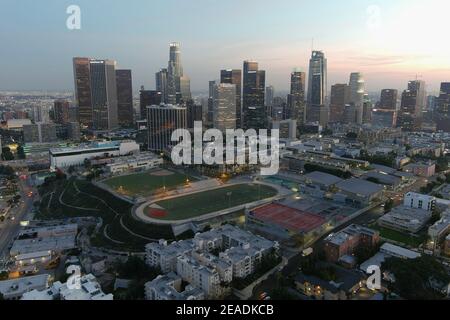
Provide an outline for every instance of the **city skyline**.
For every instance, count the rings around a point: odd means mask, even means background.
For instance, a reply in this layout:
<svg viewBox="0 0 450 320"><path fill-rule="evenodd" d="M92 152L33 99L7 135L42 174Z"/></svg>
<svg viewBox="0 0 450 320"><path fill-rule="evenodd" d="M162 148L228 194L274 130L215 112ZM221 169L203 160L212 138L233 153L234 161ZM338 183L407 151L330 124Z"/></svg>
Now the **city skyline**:
<svg viewBox="0 0 450 320"><path fill-rule="evenodd" d="M444 41L445 19L441 19L449 4L442 0L434 0L423 5L418 1L397 1L393 3L385 1L351 1L322 5L305 1L284 1L273 8L268 1L248 1L239 4L235 1L207 3L201 0L187 3L173 0L153 3L136 1L131 4L77 1L81 9L81 30L68 30L65 25L69 1L50 3L45 6L29 1L6 1L2 9L1 29L5 31L2 36L4 44L15 43L5 47L1 64L0 90L73 90L70 61L75 55L118 60L124 68L133 70L134 92L143 84L146 88L155 88L154 74L167 64L166 44L174 41L182 43L184 72L190 75L192 92L206 92L209 80L216 79L220 69L241 68L243 60L257 60L262 69L267 71L267 85L273 85L278 92L288 91L291 71L298 66L303 71L308 71L308 60L312 49L325 51L328 62L328 92L332 84L346 82L351 72L363 72L369 93L386 88L405 89L405 83L417 77L427 82L427 92L437 92L450 68L449 47ZM218 26L216 21L221 21L232 13L236 22L232 25ZM409 32L410 23L422 22L414 33ZM246 13L251 9L253 21L248 21ZM118 14L122 15L120 20L109 20ZM51 75L46 79L41 79L42 74ZM35 58L29 58L30 52Z"/></svg>

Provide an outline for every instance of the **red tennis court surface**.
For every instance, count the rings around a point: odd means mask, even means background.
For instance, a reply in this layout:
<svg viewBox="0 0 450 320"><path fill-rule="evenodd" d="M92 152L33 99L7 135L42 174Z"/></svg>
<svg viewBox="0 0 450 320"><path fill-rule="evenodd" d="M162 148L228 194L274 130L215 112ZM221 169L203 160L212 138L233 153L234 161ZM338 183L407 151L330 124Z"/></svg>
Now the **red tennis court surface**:
<svg viewBox="0 0 450 320"><path fill-rule="evenodd" d="M270 204L251 211L252 216L260 220L281 226L286 229L297 232L309 232L319 227L327 221L323 218L317 215L305 212L279 204Z"/></svg>

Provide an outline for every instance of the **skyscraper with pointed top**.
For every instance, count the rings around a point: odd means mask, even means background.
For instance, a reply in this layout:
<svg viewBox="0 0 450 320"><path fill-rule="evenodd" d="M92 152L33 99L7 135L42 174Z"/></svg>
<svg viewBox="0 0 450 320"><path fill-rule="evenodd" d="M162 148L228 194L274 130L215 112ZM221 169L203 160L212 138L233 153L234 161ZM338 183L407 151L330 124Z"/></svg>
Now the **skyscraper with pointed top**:
<svg viewBox="0 0 450 320"><path fill-rule="evenodd" d="M328 113L326 107L327 81L327 60L324 53L321 51L313 51L311 57L309 64L309 77L308 81L307 104L307 121L314 122L319 122L325 125L328 120Z"/></svg>
<svg viewBox="0 0 450 320"><path fill-rule="evenodd" d="M183 67L181 61L181 54L180 43L174 42L169 44L169 59L167 73L167 86L166 88L167 92L166 97L167 103L172 104L180 103L182 101L186 102L191 99L190 83L190 79L185 75L184 76Z"/></svg>

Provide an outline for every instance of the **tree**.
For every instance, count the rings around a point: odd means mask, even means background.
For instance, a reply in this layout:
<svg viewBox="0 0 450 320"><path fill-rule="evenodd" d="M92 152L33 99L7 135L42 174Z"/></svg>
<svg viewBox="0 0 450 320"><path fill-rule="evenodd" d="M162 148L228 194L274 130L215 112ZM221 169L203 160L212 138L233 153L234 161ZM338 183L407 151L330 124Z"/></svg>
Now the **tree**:
<svg viewBox="0 0 450 320"><path fill-rule="evenodd" d="M392 290L397 293L402 297L409 300L431 300L442 299L445 297L433 287L432 283L440 283L444 285L450 283L450 278L444 266L437 260L433 257L425 255L418 258L406 260L398 258L388 258L382 265L382 270L387 270L394 274L396 281L392 285Z"/></svg>
<svg viewBox="0 0 450 320"><path fill-rule="evenodd" d="M9 147L3 147L2 150L2 154L1 156L3 161L9 161L14 160L14 156Z"/></svg>
<svg viewBox="0 0 450 320"><path fill-rule="evenodd" d="M116 270L118 274L118 277L131 280L130 284L124 297L128 300L138 300L144 298L144 287L145 283L152 280L161 273L159 269L152 268L145 263L145 261L138 257L132 256L124 263L119 262L116 266Z"/></svg>

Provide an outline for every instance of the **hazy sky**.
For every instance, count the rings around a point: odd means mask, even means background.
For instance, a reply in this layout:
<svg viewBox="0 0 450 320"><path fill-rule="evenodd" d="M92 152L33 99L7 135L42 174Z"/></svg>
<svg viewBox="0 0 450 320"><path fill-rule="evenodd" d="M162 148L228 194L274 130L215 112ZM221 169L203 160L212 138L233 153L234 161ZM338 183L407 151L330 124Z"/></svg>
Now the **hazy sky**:
<svg viewBox="0 0 450 320"><path fill-rule="evenodd" d="M182 60L186 74L190 76L193 91L206 91L210 80L217 79L221 68L242 68L242 60L254 59L260 62L260 68L267 70L267 85L271 84L281 91L288 88L289 74L294 67L307 68L313 37L315 49L324 50L328 60L329 88L333 83L348 82L350 71L364 72L368 89L372 91L388 87L404 89L407 81L419 74L427 82L429 90L436 90L441 81L450 81L450 43L448 39L448 14L450 10L450 0L310 0L76 0L0 0L0 90L73 90L72 56L116 59L120 68L132 68L135 91L142 84L149 88L154 88L154 73L168 64L168 42L177 41L182 44ZM73 4L81 7L81 30L72 31L66 28L67 7Z"/></svg>

